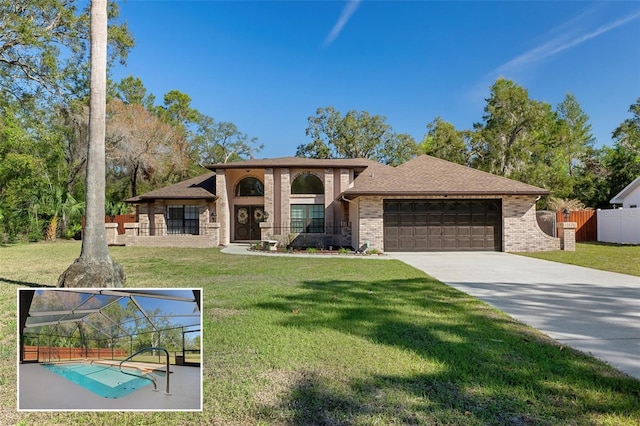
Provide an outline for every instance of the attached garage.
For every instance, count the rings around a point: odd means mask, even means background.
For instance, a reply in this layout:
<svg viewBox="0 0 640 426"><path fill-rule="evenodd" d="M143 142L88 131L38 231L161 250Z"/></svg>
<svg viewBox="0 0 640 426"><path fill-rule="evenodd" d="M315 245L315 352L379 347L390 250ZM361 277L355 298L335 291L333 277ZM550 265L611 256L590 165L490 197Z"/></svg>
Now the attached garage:
<svg viewBox="0 0 640 426"><path fill-rule="evenodd" d="M494 200L385 200L383 204L384 251L502 251L502 208L500 199Z"/></svg>

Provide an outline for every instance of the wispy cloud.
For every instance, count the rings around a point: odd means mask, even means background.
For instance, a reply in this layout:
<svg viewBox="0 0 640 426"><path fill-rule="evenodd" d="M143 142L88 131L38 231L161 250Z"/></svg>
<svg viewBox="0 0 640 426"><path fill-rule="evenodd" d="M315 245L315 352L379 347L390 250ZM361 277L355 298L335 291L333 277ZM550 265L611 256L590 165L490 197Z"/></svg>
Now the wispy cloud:
<svg viewBox="0 0 640 426"><path fill-rule="evenodd" d="M327 36L323 44L323 48L329 46L339 35L345 26L356 11L360 4L361 0L349 0L343 9L339 18L330 32Z"/></svg>
<svg viewBox="0 0 640 426"><path fill-rule="evenodd" d="M640 11L636 11L606 24L597 27L585 25L585 20L597 11L592 9L573 18L559 27L551 31L546 35L547 41L543 42L538 46L506 62L485 75L468 93L468 98L475 104L482 105L487 93L488 87L500 76L511 79L516 79L531 70L533 66L545 59L573 48L587 41L602 35L623 25L640 18Z"/></svg>
<svg viewBox="0 0 640 426"><path fill-rule="evenodd" d="M561 34L553 39L518 56L495 69L491 74L495 76L514 73L520 70L524 67L534 64L546 58L577 46L585 42L608 32L640 17L640 12L633 13L590 31L577 35L568 33Z"/></svg>

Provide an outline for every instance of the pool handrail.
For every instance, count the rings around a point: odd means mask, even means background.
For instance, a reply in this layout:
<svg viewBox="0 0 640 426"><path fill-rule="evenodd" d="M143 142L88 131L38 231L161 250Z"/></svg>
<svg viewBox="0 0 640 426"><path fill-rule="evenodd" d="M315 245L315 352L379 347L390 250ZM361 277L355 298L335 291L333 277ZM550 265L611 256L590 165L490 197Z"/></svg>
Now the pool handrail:
<svg viewBox="0 0 640 426"><path fill-rule="evenodd" d="M149 377L126 372L122 370L122 364L127 361L141 353L147 351L151 351L160 350L165 352L166 358L166 388L165 395L171 395L170 390L170 385L169 378L170 374L169 365L169 352L165 348L157 347L145 347L120 362L119 367L120 371L124 374L130 375L147 379L152 381L154 385L154 391L158 391L155 379L153 377Z"/></svg>

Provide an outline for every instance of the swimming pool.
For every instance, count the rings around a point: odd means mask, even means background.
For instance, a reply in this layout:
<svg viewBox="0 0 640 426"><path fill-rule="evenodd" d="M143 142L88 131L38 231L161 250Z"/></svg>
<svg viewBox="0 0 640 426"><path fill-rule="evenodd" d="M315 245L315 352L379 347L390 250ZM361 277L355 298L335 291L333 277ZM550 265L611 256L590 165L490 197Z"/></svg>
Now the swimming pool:
<svg viewBox="0 0 640 426"><path fill-rule="evenodd" d="M95 364L73 363L67 363L63 364L43 364L42 366L50 371L59 375L69 380L102 397L116 399L127 395L135 391L152 384L151 380L133 376L120 372L118 368L111 366Z"/></svg>

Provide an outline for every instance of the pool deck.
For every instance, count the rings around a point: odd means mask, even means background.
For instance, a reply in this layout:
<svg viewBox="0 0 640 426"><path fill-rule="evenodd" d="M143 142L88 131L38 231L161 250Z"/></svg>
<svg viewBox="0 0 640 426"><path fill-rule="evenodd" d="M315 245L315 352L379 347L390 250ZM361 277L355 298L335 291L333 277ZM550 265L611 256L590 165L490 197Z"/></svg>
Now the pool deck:
<svg viewBox="0 0 640 426"><path fill-rule="evenodd" d="M39 364L19 364L18 369L18 410L89 410L93 411L104 410L134 410L157 411L163 410L176 411L197 411L202 409L201 367L192 367L171 365L170 384L170 395L165 395L166 385L164 377L158 377L157 383L158 391L154 392L151 384L124 397L115 399L103 398L68 380L44 368Z"/></svg>

